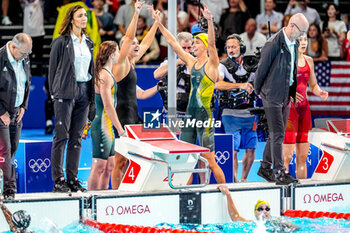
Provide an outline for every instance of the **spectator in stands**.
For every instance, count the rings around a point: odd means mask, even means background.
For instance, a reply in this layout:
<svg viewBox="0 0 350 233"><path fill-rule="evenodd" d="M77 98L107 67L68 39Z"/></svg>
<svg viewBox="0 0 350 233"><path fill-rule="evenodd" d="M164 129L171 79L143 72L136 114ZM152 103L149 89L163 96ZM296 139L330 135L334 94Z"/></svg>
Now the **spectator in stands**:
<svg viewBox="0 0 350 233"><path fill-rule="evenodd" d="M180 5L181 1L177 0L177 32L181 32L187 30L189 18L189 14L184 11L180 10ZM161 14L161 20L163 25L168 25L168 15L167 4L167 0L163 0L163 1L158 1L158 3L157 8L160 10ZM160 56L161 60L164 60L167 56L167 52L168 45L165 39L161 34L160 37L159 43L160 47ZM163 4L158 4L161 2L163 2Z"/></svg>
<svg viewBox="0 0 350 233"><path fill-rule="evenodd" d="M314 95L318 96L325 100L328 98L328 92L324 91L319 87L314 70L314 64L311 57L303 55L307 48L308 42L306 34L299 37L300 44L298 50L297 86L296 101L291 102L289 115L285 132L285 137L283 145L284 166L289 173L289 163L293 156L294 150L296 147L296 175L298 179L307 179L307 167L306 162L310 145L308 141L308 133L312 128L310 105L307 99L307 92L308 86Z"/></svg>
<svg viewBox="0 0 350 233"><path fill-rule="evenodd" d="M55 129L51 152L52 170L52 177L54 181L53 192L75 192L79 191L83 192L87 190L81 186L80 182L77 178L80 157L82 136L86 121L94 119L94 78L93 41L86 35L87 15L85 8L80 5L75 5L68 10L62 22L59 32L60 36L53 41L51 47L49 66L49 85L50 93L53 97L55 121ZM67 182L64 175L63 163L65 148L68 140L66 159L66 168Z"/></svg>
<svg viewBox="0 0 350 233"><path fill-rule="evenodd" d="M331 60L341 60L342 58L341 50L346 34L347 29L345 24L344 22L340 20L340 14L339 9L337 5L333 3L330 3L327 7L327 15L325 20L321 27L323 32L323 35L326 39L328 43L328 59Z"/></svg>
<svg viewBox="0 0 350 233"><path fill-rule="evenodd" d="M245 26L245 32L241 34L240 35L241 38L246 46L246 51L244 55L255 55L255 52L257 47L263 47L266 41L266 37L262 34L263 33L257 32L257 24L255 19L252 18L248 20Z"/></svg>
<svg viewBox="0 0 350 233"><path fill-rule="evenodd" d="M227 36L236 33L236 34L240 34L244 32L244 29L246 22L250 17L250 15L246 6L244 2L244 0L229 0L229 7L222 15L220 21L220 26L222 29L222 35L224 40L226 40Z"/></svg>
<svg viewBox="0 0 350 233"><path fill-rule="evenodd" d="M316 9L308 7L307 4L311 1L309 0L290 0L288 5L284 14L286 15L289 14L293 15L297 13L302 13L308 20L309 24L313 24L314 23L319 25L321 22L320 16L319 15Z"/></svg>
<svg viewBox="0 0 350 233"><path fill-rule="evenodd" d="M119 9L121 5L119 0L106 0L106 4L108 5L108 11L114 18Z"/></svg>
<svg viewBox="0 0 350 233"><path fill-rule="evenodd" d="M188 14L184 11L180 10L180 0L177 0L177 31L180 32L184 31L187 29L188 23ZM161 0L160 2L159 0L156 9L158 9L161 13L161 18L162 22L164 25L168 25L168 11L167 7L168 5L168 1L166 0Z"/></svg>
<svg viewBox="0 0 350 233"><path fill-rule="evenodd" d="M347 39L350 40L350 29L347 34Z"/></svg>
<svg viewBox="0 0 350 233"><path fill-rule="evenodd" d="M228 1L226 0L202 0L201 2L207 5L208 8L210 12L212 12L213 17L214 21L214 23L219 24L221 16L226 9L229 8Z"/></svg>
<svg viewBox="0 0 350 233"><path fill-rule="evenodd" d="M282 27L287 27L290 19L292 16L293 15L287 14L289 15L284 15L282 21Z"/></svg>
<svg viewBox="0 0 350 233"><path fill-rule="evenodd" d="M312 57L313 61L327 61L328 59L327 54L328 56L328 45L327 41L323 36L320 29L319 25L315 24L311 24L308 31L308 45L306 53L311 57Z"/></svg>
<svg viewBox="0 0 350 233"><path fill-rule="evenodd" d="M1 23L6 26L11 25L12 25L12 21L10 19L8 15L9 1L10 0L2 0L2 18Z"/></svg>
<svg viewBox="0 0 350 233"><path fill-rule="evenodd" d="M32 70L32 74L37 75L43 75L42 69L42 65L43 59L42 60L45 30L44 29L44 22L43 7L44 1L40 0L20 0L24 12L23 23L23 32L31 36L33 43L33 47L31 57L31 62L36 65L36 69Z"/></svg>
<svg viewBox="0 0 350 233"><path fill-rule="evenodd" d="M344 40L343 47L343 54L346 61L350 61L350 35L348 31L348 37Z"/></svg>
<svg viewBox="0 0 350 233"><path fill-rule="evenodd" d="M109 40L115 40L115 33L117 29L116 25L113 22L113 16L109 13L103 11L103 6L106 2L106 0L92 0L91 3L92 4L94 8L93 9L97 18L99 26L99 31L101 38L101 42L103 42Z"/></svg>
<svg viewBox="0 0 350 233"><path fill-rule="evenodd" d="M150 63L154 62L158 59L160 52L159 46L157 41L158 40L154 39L151 44L149 48L146 52L138 62L139 63L147 64ZM146 28L145 18L141 16L139 16L137 24L136 35L137 40L138 40L140 44L141 42L145 37L147 35L148 31Z"/></svg>
<svg viewBox="0 0 350 233"><path fill-rule="evenodd" d="M114 23L118 26L119 32L122 34L116 37L122 38L120 37L124 36L133 16L134 10L134 5L136 1L137 0L133 0L128 4L127 2L126 4L121 6L118 11L115 18L114 19ZM144 6L141 11L140 16L143 16L146 20L147 30L149 30L153 23L152 15L150 13L144 5Z"/></svg>
<svg viewBox="0 0 350 233"><path fill-rule="evenodd" d="M259 32L263 34L267 37L269 37L269 34L271 31L271 35L272 35L280 30L283 17L283 14L279 12L274 11L275 6L276 8L276 4L275 0L265 0L265 12L263 12L257 15L256 19L258 32ZM270 24L270 32L268 26L268 21Z"/></svg>
<svg viewBox="0 0 350 233"><path fill-rule="evenodd" d="M187 4L188 23L188 27L190 28L199 22L198 21L199 16L198 14L199 10L198 10L199 8L197 4L194 4L197 2L191 2Z"/></svg>
<svg viewBox="0 0 350 233"><path fill-rule="evenodd" d="M32 41L29 35L23 33L19 33L14 36L10 42L0 48L0 104L0 168L3 172L3 192L2 194L5 200L9 200L14 199L16 188L15 166L12 162L18 147L22 125L22 118L28 106L28 100L30 88L31 76L28 56L31 52L32 48Z"/></svg>

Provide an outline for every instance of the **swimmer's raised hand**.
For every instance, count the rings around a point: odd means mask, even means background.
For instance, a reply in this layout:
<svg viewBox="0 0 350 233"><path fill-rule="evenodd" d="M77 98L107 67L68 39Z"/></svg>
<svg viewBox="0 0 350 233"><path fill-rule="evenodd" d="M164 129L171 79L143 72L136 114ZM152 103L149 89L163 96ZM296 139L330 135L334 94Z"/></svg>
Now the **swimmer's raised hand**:
<svg viewBox="0 0 350 233"><path fill-rule="evenodd" d="M136 1L134 7L135 5L135 13L140 14L141 9L145 2L144 1L140 1L138 0Z"/></svg>
<svg viewBox="0 0 350 233"><path fill-rule="evenodd" d="M203 3L203 7L204 9L201 8L201 11L203 15L203 17L209 21L212 20L212 15L207 6L205 6L207 5Z"/></svg>

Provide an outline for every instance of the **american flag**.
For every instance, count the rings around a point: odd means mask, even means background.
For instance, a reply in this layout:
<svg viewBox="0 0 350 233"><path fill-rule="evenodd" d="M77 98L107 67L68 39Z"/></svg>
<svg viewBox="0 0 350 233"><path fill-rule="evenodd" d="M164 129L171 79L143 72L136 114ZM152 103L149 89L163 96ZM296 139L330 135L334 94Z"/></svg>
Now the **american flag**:
<svg viewBox="0 0 350 233"><path fill-rule="evenodd" d="M315 72L318 83L322 90L327 91L329 94L328 99L325 101L319 97L314 95L309 88L308 92L309 100L311 108L312 115L333 116L350 116L350 62L336 61L338 62L315 62Z"/></svg>

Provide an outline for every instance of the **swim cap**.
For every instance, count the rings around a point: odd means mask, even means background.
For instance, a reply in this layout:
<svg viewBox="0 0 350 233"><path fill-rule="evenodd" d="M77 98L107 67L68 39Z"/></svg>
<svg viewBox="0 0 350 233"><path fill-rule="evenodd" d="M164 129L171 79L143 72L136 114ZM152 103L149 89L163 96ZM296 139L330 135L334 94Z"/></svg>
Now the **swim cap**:
<svg viewBox="0 0 350 233"><path fill-rule="evenodd" d="M194 37L198 39L199 39L204 43L207 48L208 48L208 34L204 33L199 33L201 34L198 34Z"/></svg>
<svg viewBox="0 0 350 233"><path fill-rule="evenodd" d="M260 199L260 201L259 199L255 205L254 212L255 214L257 209L261 204L265 204L269 206L270 206L268 202L264 200Z"/></svg>

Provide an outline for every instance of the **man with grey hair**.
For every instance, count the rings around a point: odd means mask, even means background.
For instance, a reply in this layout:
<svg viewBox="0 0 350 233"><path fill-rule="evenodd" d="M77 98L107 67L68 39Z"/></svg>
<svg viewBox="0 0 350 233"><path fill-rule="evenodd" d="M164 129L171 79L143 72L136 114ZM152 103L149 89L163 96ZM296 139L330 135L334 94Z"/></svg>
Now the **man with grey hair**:
<svg viewBox="0 0 350 233"><path fill-rule="evenodd" d="M269 39L265 44L261 51L261 56L257 70L255 74L254 86L256 94L261 95L268 125L269 135L263 155L263 160L257 174L269 182L275 182L279 185L286 185L299 182L286 172L284 165L282 150L282 146L284 139L284 133L288 118L290 106L290 101L296 101L297 72L298 50L299 43L297 38L307 32L309 24L306 17L303 14L299 13L292 16L287 26L283 28Z"/></svg>
<svg viewBox="0 0 350 233"><path fill-rule="evenodd" d="M177 111L180 113L185 113L187 107L191 85L190 82L190 75L186 66L184 62L179 58L176 60L177 72ZM177 36L177 41L182 48L183 48L185 52L190 53L192 52L192 48L193 38L192 34L185 32L180 32ZM165 60L154 72L154 77L159 80L163 80L163 84L167 82L166 78L168 73L168 60ZM167 97L163 91L159 90L164 104L164 108L167 109Z"/></svg>
<svg viewBox="0 0 350 233"><path fill-rule="evenodd" d="M14 35L13 39L0 49L0 132L0 167L3 171L4 179L3 195L5 200L10 200L14 198L16 187L15 169L12 161L18 146L22 125L22 117L28 105L29 89L31 80L29 59L28 56L31 52L32 48L32 39L28 34L22 33Z"/></svg>

